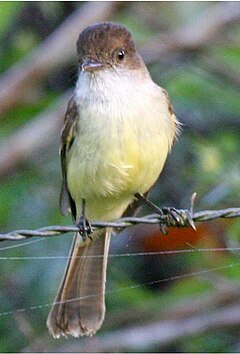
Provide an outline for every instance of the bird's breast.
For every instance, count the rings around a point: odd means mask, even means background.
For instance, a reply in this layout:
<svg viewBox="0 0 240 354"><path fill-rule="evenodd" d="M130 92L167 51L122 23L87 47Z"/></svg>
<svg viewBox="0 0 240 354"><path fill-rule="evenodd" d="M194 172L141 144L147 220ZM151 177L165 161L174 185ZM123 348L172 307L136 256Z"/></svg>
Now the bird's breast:
<svg viewBox="0 0 240 354"><path fill-rule="evenodd" d="M79 112L78 133L68 155L68 168L67 181L70 192L74 200L80 200L84 198L88 200L103 198L127 198L138 192L144 193L154 184L162 169L168 152L169 144L166 123L166 117L162 116L158 109L159 103L154 106L154 96L151 103L148 95L141 95L134 92L122 95L116 95L104 93L90 99L79 99Z"/></svg>

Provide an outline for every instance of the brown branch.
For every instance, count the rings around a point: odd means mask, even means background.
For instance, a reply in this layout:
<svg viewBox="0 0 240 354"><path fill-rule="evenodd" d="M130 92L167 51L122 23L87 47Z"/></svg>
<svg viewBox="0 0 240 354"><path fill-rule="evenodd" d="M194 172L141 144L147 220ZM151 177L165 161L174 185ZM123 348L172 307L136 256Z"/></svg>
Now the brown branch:
<svg viewBox="0 0 240 354"><path fill-rule="evenodd" d="M57 351L63 352L66 350L72 352L76 352L80 350L84 352L90 352L94 351L103 352L119 351L123 352L127 350L144 352L156 349L162 348L165 346L176 342L176 341L191 335L205 333L209 331L213 331L219 329L223 329L235 326L239 326L240 322L240 307L238 303L222 308L210 311L190 317L182 318L175 320L166 320L138 326L130 327L114 331L102 337L98 336L91 338L91 341L82 339L81 347L79 347L79 343L72 342L71 344L62 345Z"/></svg>
<svg viewBox="0 0 240 354"><path fill-rule="evenodd" d="M117 331L111 335L108 336L106 342L109 350L112 347L124 349L129 347L136 350L141 348L146 350L158 345L162 347L188 335L198 334L220 328L225 328L231 326L235 326L240 324L240 311L239 304L231 306L214 311L183 319L177 320L168 320L154 323L147 325L139 326L134 328Z"/></svg>
<svg viewBox="0 0 240 354"><path fill-rule="evenodd" d="M0 79L0 114L24 100L24 95L28 96L32 88L32 84L41 78L48 75L50 71L73 59L75 55L75 43L79 33L84 27L91 23L108 19L114 12L120 4L119 2L88 2L67 18L55 32L51 35L24 59L6 72ZM182 27L172 34L167 33L159 35L140 48L140 52L147 63L155 61L162 57L174 52L201 47L209 43L228 25L238 20L240 16L239 3L233 3L223 3L208 9L202 13L193 21Z"/></svg>
<svg viewBox="0 0 240 354"><path fill-rule="evenodd" d="M72 341L61 345L54 350L60 352L104 352L115 351L123 348L121 343L116 342L117 338L120 333L127 333L129 330L129 336L135 331L145 329L144 337L146 341L146 349L152 349L157 346L158 349L174 342L190 334L186 329L190 327L185 325L194 321L201 322L205 319L206 331L210 328L226 328L230 326L239 325L239 295L240 287L233 282L221 282L221 286L217 288L205 292L197 297L193 296L181 301L175 305L172 304L165 309L159 308L157 304L154 308L142 305L141 311L137 311L135 307L123 309L113 313L108 312L104 323L105 332L103 336L99 334L90 340L82 338L80 342L75 343ZM35 347L40 352L42 347L41 343L49 343L49 337L45 333L42 337L37 339L36 342L24 348L24 352L32 352ZM152 335L148 336L152 324L159 325L162 332L161 337L157 336L154 337L154 344L152 341ZM132 344L127 340L125 349L130 350L136 348L138 340L138 336L134 336L136 341L132 349ZM229 315L237 308L236 317L229 324ZM172 323L172 332L167 332L163 325L168 324ZM183 320L185 330L180 335L178 329ZM198 334L198 329L194 326L192 334ZM114 329L125 327L124 332ZM201 331L203 334L204 330L201 326ZM126 329L126 318L128 326ZM111 339L115 342L113 346ZM222 314L228 317L223 318Z"/></svg>
<svg viewBox="0 0 240 354"><path fill-rule="evenodd" d="M223 80L228 81L231 85L231 86L235 85L236 89L239 89L240 83L240 74L238 69L237 71L237 67L231 66L223 63L219 63L219 61L215 59L208 57L205 56L201 58L201 62L198 65L203 67L209 71L216 76L217 76ZM229 125L229 120L227 121L228 125ZM237 121L239 127L239 120L238 122Z"/></svg>
<svg viewBox="0 0 240 354"><path fill-rule="evenodd" d="M15 168L21 162L28 159L34 153L47 145L53 136L58 136L60 145L60 132L62 127L68 99L71 93L67 92L57 100L52 108L42 112L20 129L2 142L0 146L1 153L0 156L0 177L4 176Z"/></svg>
<svg viewBox="0 0 240 354"><path fill-rule="evenodd" d="M201 277L206 280L212 282L212 278L208 275L213 271L214 277L218 282L213 287L197 296L193 295L186 298L181 299L178 303L174 303L165 308L161 308L161 313L159 314L156 310L156 306L160 306L159 305L148 307L142 306L141 311L137 312L134 306L131 309L127 308L126 309L122 308L117 312L115 314L116 318L107 317L107 328L121 328L125 318L128 318L128 324L147 323L150 321L158 321L160 317L163 320L179 320L183 318L196 316L207 310L219 308L232 304L239 301L240 286L233 281L227 281L225 278L220 280L216 277L216 270L209 269L209 273L207 272L204 278L202 274ZM193 275L187 273L187 277L193 276ZM194 274L195 278L197 275Z"/></svg>
<svg viewBox="0 0 240 354"><path fill-rule="evenodd" d="M216 6L209 7L200 14L200 15L181 27L171 34L167 33L161 34L158 35L146 44L141 47L140 51L145 61L145 62L149 64L173 53L196 49L200 49L209 44L229 25L240 20L240 4L236 2L230 2L228 3L220 3Z"/></svg>

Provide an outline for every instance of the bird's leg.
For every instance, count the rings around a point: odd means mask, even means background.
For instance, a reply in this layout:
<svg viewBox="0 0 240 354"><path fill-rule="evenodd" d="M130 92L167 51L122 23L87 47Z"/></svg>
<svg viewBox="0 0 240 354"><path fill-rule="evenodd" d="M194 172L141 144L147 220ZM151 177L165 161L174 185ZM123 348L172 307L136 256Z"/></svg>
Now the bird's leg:
<svg viewBox="0 0 240 354"><path fill-rule="evenodd" d="M167 234L166 226L179 226L177 227L185 226L189 226L195 229L195 226L191 216L190 212L186 210L177 210L176 208L172 207L166 207L160 208L153 203L143 195L139 193L138 193L134 195L137 199L141 201L162 217L165 218L165 222L161 223L160 221L160 229L163 234Z"/></svg>
<svg viewBox="0 0 240 354"><path fill-rule="evenodd" d="M82 237L83 241L85 241L88 236L89 239L93 239L91 237L92 231L93 233L92 227L90 223L86 217L85 214L85 207L86 203L85 199L82 199L82 210L80 218L77 224L78 230L79 228L79 233Z"/></svg>

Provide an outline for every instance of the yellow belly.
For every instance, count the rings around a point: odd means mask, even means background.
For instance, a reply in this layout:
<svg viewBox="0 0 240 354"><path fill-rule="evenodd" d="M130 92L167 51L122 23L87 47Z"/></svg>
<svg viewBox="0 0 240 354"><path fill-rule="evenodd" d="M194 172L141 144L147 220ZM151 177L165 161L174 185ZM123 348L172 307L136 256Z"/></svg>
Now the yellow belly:
<svg viewBox="0 0 240 354"><path fill-rule="evenodd" d="M119 218L132 200L137 192L144 193L150 189L157 179L162 169L173 140L174 132L174 124L170 116L169 105L164 90L154 84L146 72L144 76L137 71L122 70L100 70L94 74L81 72L76 87L75 96L79 112L78 133L67 157L67 184L72 197L76 204L78 217L81 212L82 199L86 199L86 216L91 220L109 220Z"/></svg>
<svg viewBox="0 0 240 354"><path fill-rule="evenodd" d="M136 192L143 193L148 191L158 178L164 164L168 150L168 144L167 137L163 134L156 133L142 129L138 130L133 129L127 124L120 129L107 129L106 133L101 134L93 139L88 135L83 135L75 141L68 158L68 173L67 177L68 187L72 196L76 203L79 216L82 198L86 199L86 215L91 220L109 220L119 218L132 200Z"/></svg>

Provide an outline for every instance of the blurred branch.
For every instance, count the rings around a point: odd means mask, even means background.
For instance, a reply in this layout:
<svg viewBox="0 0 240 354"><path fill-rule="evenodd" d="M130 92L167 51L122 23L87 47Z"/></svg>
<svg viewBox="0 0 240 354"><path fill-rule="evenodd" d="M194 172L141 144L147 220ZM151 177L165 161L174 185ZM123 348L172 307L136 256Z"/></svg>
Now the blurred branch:
<svg viewBox="0 0 240 354"><path fill-rule="evenodd" d="M120 5L120 2L87 2L65 20L50 36L25 58L7 71L0 79L0 115L23 100L28 96L34 82L47 75L51 71L68 62L74 58L75 54L75 43L80 31L86 26L94 22L108 19ZM240 18L240 4L236 2L230 2L228 3L220 3L212 8L207 8L207 13L203 13L196 19L192 22L184 26L171 35L167 33L158 35L139 50L147 64L159 59L160 57L168 55L172 52L182 51L199 48L204 46L210 42L228 25L236 21Z"/></svg>
<svg viewBox="0 0 240 354"><path fill-rule="evenodd" d="M181 318L177 320L170 320L160 321L146 325L138 326L134 326L134 328L127 328L115 331L110 334L106 335L102 338L92 338L91 341L85 341L83 350L86 352L90 352L95 346L101 352L116 350L123 351L131 347L131 351L147 351L156 348L163 347L189 335L197 334L198 335L207 331L213 331L217 329L226 328L232 326L238 326L240 323L240 308L239 303L236 304L232 305L209 312L188 318ZM76 351L75 345L72 343L70 351Z"/></svg>
<svg viewBox="0 0 240 354"><path fill-rule="evenodd" d="M90 23L96 21L107 19L116 9L119 4L118 2L88 2L83 5L63 22L60 27L32 52L29 56L18 63L0 78L0 113L12 107L24 99L24 94L28 95L33 83L48 74L50 70L55 69L73 58L75 54L75 42L80 30ZM179 51L198 46L206 45L224 26L233 22L240 17L240 3L220 3L212 8L208 8L208 13L201 14L198 19L192 23L185 25L177 31L171 36L167 34L160 35L143 47L141 51L144 57L147 62L157 59L163 54L167 55L173 50ZM61 97L56 103L57 110L52 109L39 115L32 121L8 138L1 144L0 167L0 177L5 175L12 170L23 160L28 158L35 152L41 148L44 143L46 146L54 135L60 135L61 124L67 103L67 100ZM240 81L235 77L236 84ZM195 38L193 42L191 35Z"/></svg>
<svg viewBox="0 0 240 354"><path fill-rule="evenodd" d="M233 85L238 89L239 89L240 83L240 74L238 69L222 63L220 63L216 60L213 59L209 57L202 57L201 59L201 63L199 63L199 66L204 66L205 70L211 71L214 75L216 75L223 80L228 81L231 85L232 87Z"/></svg>
<svg viewBox="0 0 240 354"><path fill-rule="evenodd" d="M160 226L173 227L188 227L193 225L192 222L198 222L207 221L219 218L234 218L240 216L240 208L229 208L222 210L209 210L197 212L191 215L191 213L187 210L180 210L174 209L174 216L171 212L165 215L153 214L142 217L124 217L112 222L94 222L90 224L94 228L102 228L107 227L120 228L124 228L138 224L159 224ZM75 226L48 226L50 227L45 227L35 230L17 230L4 234L0 234L0 240L7 240L16 241L31 237L47 237L58 236L65 233L79 231L79 228Z"/></svg>
<svg viewBox="0 0 240 354"><path fill-rule="evenodd" d="M147 64L157 61L161 58L175 52L182 52L188 50L193 50L200 49L211 43L226 27L240 19L240 3L236 2L225 2L213 7L209 7L198 16L198 18L194 18L191 22L178 29L175 33L169 34L167 33L158 35L142 47L140 51L144 59Z"/></svg>
<svg viewBox="0 0 240 354"><path fill-rule="evenodd" d="M111 332L101 335L97 335L90 339L82 338L80 342L69 342L58 346L54 351L61 352L102 352L130 350L143 351L151 350L157 347L158 349L173 343L177 340L192 334L204 333L210 329L221 328L226 328L230 326L238 326L240 321L239 314L239 310L240 306L239 301L239 294L240 288L233 282L224 285L217 289L212 289L197 296L190 296L185 300L180 301L177 305L171 305L164 309L157 306L150 310L149 307L141 306L141 311L138 311L135 306L131 309L127 308L123 308L117 312L107 314L104 326L106 332ZM24 349L24 352L32 352L35 346L33 341L29 346ZM138 348L138 330L140 329L139 336L143 334L144 347L141 341ZM49 338L45 334L42 338L43 343L49 342ZM159 328L157 335L151 332L151 328ZM118 338L123 333L125 342ZM232 318L232 312L237 309L236 314ZM114 329L124 327L125 329L120 331ZM184 326L181 332L180 330L182 322ZM197 324L191 327L195 320ZM128 326L126 329L126 318ZM157 320L161 316L161 321ZM199 329L200 323L202 327Z"/></svg>
<svg viewBox="0 0 240 354"><path fill-rule="evenodd" d="M128 323L132 324L141 323L146 323L158 320L160 315L161 320L179 320L188 317L196 316L202 313L204 308L205 313L208 310L229 305L235 302L239 302L239 298L240 286L233 281L228 281L222 279L219 283L214 284L209 290L204 292L196 297L195 295L189 296L185 299L181 299L178 303L174 304L165 308L159 307L160 314L155 310L159 305L146 309L144 305L141 307L141 311L136 311L135 306L131 310L128 308L119 310L114 317L109 316L107 319L107 328L120 328L124 325L126 317L128 319ZM214 272L214 277L209 277L210 269L207 271L208 277L203 274L194 274L195 277L200 275L202 279L210 281L217 278L215 273L218 269L211 270ZM194 276L188 272L187 277ZM182 279L185 277L184 273Z"/></svg>
<svg viewBox="0 0 240 354"><path fill-rule="evenodd" d="M0 166L0 178L4 176L15 168L20 162L28 159L35 152L39 151L41 148L46 147L53 136L58 136L60 140L60 133L62 126L67 104L70 95L68 91L56 101L53 108L47 110L42 112L24 126L7 138L1 143Z"/></svg>
<svg viewBox="0 0 240 354"><path fill-rule="evenodd" d="M80 31L89 24L98 21L105 20L111 16L119 4L119 2L106 1L94 2L89 1L84 4L76 11L67 18L51 35L26 57L8 70L0 79L0 116L9 109L24 100L29 94L34 83L38 80L48 75L50 71L57 68L73 59L75 55L75 44Z"/></svg>

